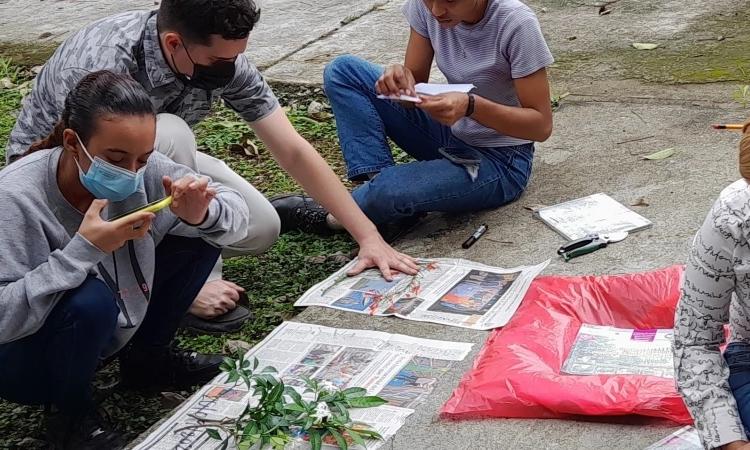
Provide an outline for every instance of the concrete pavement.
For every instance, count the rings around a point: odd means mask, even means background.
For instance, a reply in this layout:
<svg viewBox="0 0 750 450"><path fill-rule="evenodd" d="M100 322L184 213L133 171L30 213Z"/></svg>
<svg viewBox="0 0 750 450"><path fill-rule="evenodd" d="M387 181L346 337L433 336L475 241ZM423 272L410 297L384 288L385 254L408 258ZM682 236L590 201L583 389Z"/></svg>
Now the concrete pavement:
<svg viewBox="0 0 750 450"><path fill-rule="evenodd" d="M400 244L401 250L424 257L460 257L504 267L535 263L552 257L563 240L531 215L524 205L551 204L603 191L629 206L643 197L649 206L632 207L655 223L653 228L636 234L610 248L566 264L554 259L546 274L618 273L647 270L684 262L688 243L721 189L739 177L736 165L737 134L711 131L707 125L716 121L742 121L749 112L732 98L743 79L750 28L741 0L667 0L660 2L624 0L611 4L612 13L600 17L597 4L565 0L534 0L529 4L536 10L557 62L550 70L554 93L570 92L555 115L555 131L552 139L538 145L532 183L526 195L513 205L491 212L459 217L434 217ZM544 420L494 420L455 422L438 421L436 413L471 364L487 333L391 319L380 319L311 307L295 319L331 326L380 330L428 338L476 342L475 353L440 380L437 389L388 445L392 449L642 449L672 431L674 426L637 423L602 423ZM272 81L320 83L323 65L337 54L354 53L381 63L401 61L408 30L399 12L402 0L304 1L264 0L262 22L253 34L248 53ZM154 1L138 0L0 0L0 41L55 41L90 20L123 10L154 7ZM468 251L459 246L480 222L489 224L489 233ZM664 161L644 161L641 156L669 147L678 152ZM630 46L634 42L655 42L661 47L652 51L637 51Z"/></svg>

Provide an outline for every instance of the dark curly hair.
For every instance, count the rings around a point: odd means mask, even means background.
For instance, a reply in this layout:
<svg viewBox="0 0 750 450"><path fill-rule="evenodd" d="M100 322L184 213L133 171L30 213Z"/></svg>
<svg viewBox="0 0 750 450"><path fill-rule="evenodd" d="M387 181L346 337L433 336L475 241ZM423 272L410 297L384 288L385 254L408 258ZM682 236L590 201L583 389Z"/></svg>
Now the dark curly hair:
<svg viewBox="0 0 750 450"><path fill-rule="evenodd" d="M228 40L246 39L260 18L260 9L255 6L254 0L162 0L157 15L157 25L160 32L169 31L177 32L189 43L203 45L209 45L211 35L216 34Z"/></svg>

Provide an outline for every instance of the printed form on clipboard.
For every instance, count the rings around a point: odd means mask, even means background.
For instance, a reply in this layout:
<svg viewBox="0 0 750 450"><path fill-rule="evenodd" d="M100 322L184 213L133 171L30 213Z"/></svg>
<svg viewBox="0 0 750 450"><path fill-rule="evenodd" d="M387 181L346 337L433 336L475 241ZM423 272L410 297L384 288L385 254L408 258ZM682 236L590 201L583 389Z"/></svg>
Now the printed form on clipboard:
<svg viewBox="0 0 750 450"><path fill-rule="evenodd" d="M590 235L612 233L626 231L630 233L648 228L653 225L651 221L621 204L604 193L599 193L590 196L547 207L542 208L534 213L537 217L565 238L571 241L583 238Z"/></svg>

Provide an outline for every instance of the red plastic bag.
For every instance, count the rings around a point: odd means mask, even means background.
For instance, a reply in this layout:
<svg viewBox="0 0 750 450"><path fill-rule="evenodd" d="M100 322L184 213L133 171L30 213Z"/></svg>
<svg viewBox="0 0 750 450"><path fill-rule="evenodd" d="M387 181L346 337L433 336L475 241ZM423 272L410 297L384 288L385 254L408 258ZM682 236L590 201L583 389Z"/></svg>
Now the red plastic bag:
<svg viewBox="0 0 750 450"><path fill-rule="evenodd" d="M490 417L515 418L571 418L582 415L600 416L637 415L664 418L683 424L693 423L672 379L643 375L606 375L584 376L561 374L560 370L583 323L636 329L673 328L675 310L680 294L682 266L674 266L657 272L601 277L542 277L533 282L518 312L507 326L493 332L475 362L473 369L464 376L459 386L442 409L441 417L459 419Z"/></svg>

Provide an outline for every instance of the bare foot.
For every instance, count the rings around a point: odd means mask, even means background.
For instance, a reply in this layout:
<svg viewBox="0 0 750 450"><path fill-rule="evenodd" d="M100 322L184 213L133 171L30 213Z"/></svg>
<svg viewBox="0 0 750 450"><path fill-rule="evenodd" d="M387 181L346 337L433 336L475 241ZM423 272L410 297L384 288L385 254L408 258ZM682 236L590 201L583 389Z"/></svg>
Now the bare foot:
<svg viewBox="0 0 750 450"><path fill-rule="evenodd" d="M205 284L199 293L189 309L189 313L203 319L212 319L228 312L236 308L237 302L240 298L240 293L245 292L245 289L229 281L223 280L215 280Z"/></svg>

